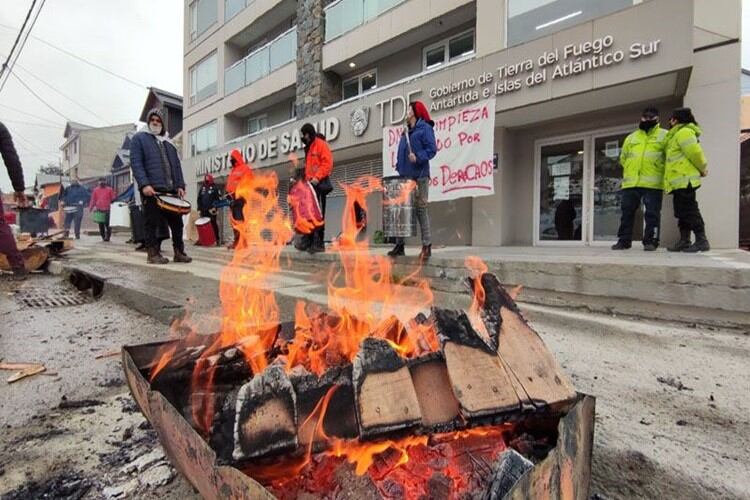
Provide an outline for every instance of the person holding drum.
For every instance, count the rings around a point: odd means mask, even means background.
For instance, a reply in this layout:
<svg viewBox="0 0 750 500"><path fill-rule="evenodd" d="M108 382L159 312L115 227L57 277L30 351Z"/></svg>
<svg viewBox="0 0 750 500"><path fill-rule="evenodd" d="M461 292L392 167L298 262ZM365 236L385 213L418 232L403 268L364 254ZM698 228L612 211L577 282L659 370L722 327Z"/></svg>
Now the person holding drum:
<svg viewBox="0 0 750 500"><path fill-rule="evenodd" d="M218 211L217 206L221 199L221 194L214 182L214 177L210 174L206 174L197 198L197 205L201 218L209 218L215 237L215 245L220 247L220 234L217 221L217 215Z"/></svg>
<svg viewBox="0 0 750 500"><path fill-rule="evenodd" d="M69 234L71 225L74 225L75 239L80 239L81 226L85 208L88 204L90 199L90 194L87 188L81 185L78 179L73 178L69 186L65 188L61 199L64 213L64 228L66 236Z"/></svg>
<svg viewBox="0 0 750 500"><path fill-rule="evenodd" d="M89 204L89 211L96 216L98 216L97 222L102 240L106 242L110 241L112 230L110 224L110 211L112 202L116 199L116 194L112 187L108 185L105 178L100 178L98 185L92 193Z"/></svg>
<svg viewBox="0 0 750 500"><path fill-rule="evenodd" d="M437 154L437 146L433 129L434 124L424 104L419 101L411 102L407 110L407 129L402 135L398 149L396 169L401 176L416 181L415 199L416 203L416 214L421 230L422 249L419 256L420 262L424 262L431 257L431 239L430 224L427 205L430 179L430 160ZM405 255L405 245L404 238L397 238L395 247L387 254L392 257Z"/></svg>
<svg viewBox="0 0 750 500"><path fill-rule="evenodd" d="M185 192L185 183L181 165L176 148L168 139L163 122L162 112L155 107L147 114L147 128L135 134L131 142L130 149L131 170L140 189L144 219L145 243L147 250L147 262L151 264L165 264L170 261L161 254L161 242L157 237L157 228L162 220L166 220L170 228L174 252L173 262L188 263L193 260L185 254L183 236L183 222L182 215L190 211L190 204L184 200Z"/></svg>
<svg viewBox="0 0 750 500"><path fill-rule="evenodd" d="M333 166L333 159L332 154L323 134L317 133L312 123L306 123L300 128L305 151L305 180L312 184L317 196L318 202L323 220L323 224L314 229L311 238L311 243L307 251L311 253L325 252L324 242L325 226L326 198L333 188L330 178Z"/></svg>

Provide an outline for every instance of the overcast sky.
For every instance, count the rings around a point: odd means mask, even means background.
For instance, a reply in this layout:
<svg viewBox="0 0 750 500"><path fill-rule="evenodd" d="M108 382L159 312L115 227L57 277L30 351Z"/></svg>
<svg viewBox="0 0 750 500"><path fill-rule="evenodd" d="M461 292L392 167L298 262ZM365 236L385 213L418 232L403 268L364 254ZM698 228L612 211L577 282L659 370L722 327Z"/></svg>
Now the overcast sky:
<svg viewBox="0 0 750 500"><path fill-rule="evenodd" d="M94 126L135 122L138 118L147 93L146 86L154 86L182 95L182 72L183 0L46 0L44 8L16 66L17 73L31 88L65 117L59 116L31 94L12 76L0 93L0 118L11 131L24 166L27 185L32 185L39 165L59 161L65 118ZM32 0L0 0L0 59L5 60ZM39 41L34 36L139 83L142 87L128 83L66 55ZM750 40L750 0L743 0L743 39ZM0 188L7 193L11 188L6 172L0 168ZM743 44L743 66L750 68L750 44ZM85 107L88 111L41 83L37 78ZM20 109L34 116L11 110L7 106Z"/></svg>
<svg viewBox="0 0 750 500"><path fill-rule="evenodd" d="M10 130L24 167L27 186L32 185L39 165L58 161L66 118L93 126L103 126L137 121L147 94L146 86L154 86L182 95L183 0L47 0L15 69L23 81L65 117L59 116L27 91L15 78L11 77L0 94L0 118ZM0 59L5 60L32 0L0 0ZM32 37L33 35L142 85L128 83L64 54ZM0 189L9 193L11 187L5 168L0 168ZM54 92L34 77L39 78L88 110ZM21 110L34 116L11 110L7 106Z"/></svg>

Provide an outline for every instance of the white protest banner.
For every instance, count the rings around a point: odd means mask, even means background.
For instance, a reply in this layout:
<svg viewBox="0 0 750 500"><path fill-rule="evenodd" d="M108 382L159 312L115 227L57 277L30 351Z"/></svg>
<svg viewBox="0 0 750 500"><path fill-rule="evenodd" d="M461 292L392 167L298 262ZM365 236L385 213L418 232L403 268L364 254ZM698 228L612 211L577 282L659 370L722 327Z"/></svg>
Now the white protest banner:
<svg viewBox="0 0 750 500"><path fill-rule="evenodd" d="M430 187L429 198L430 202L491 195L494 193L493 169L495 108L495 100L491 99L456 109L449 113L432 116L435 123L434 129L438 152L430 162ZM396 169L399 142L405 126L383 128L383 177L399 175Z"/></svg>

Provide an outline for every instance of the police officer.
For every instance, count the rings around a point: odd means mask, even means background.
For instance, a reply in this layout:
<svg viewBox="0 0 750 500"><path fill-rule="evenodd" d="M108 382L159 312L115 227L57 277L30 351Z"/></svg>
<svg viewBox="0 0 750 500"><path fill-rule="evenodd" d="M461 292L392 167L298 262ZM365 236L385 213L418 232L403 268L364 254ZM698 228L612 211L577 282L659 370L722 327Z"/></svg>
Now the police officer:
<svg viewBox="0 0 750 500"><path fill-rule="evenodd" d="M612 246L612 250L622 250L631 248L635 214L642 202L645 207L645 227L642 243L645 251L655 251L659 244L660 223L663 192L663 183L665 160L665 150L667 131L659 127L659 111L653 107L648 107L643 110L638 130L633 132L625 139L620 157L620 162L623 168L621 208L622 213L617 243Z"/></svg>
<svg viewBox="0 0 750 500"><path fill-rule="evenodd" d="M690 108L678 108L673 111L666 143L666 161L664 183L666 192L673 195L674 214L677 219L680 232L680 240L668 251L680 251L692 253L710 250L710 245L706 237L705 226L696 198L696 190L701 186L701 178L708 174L707 161L699 139L702 132L695 119ZM695 242L691 244L691 230L695 235Z"/></svg>

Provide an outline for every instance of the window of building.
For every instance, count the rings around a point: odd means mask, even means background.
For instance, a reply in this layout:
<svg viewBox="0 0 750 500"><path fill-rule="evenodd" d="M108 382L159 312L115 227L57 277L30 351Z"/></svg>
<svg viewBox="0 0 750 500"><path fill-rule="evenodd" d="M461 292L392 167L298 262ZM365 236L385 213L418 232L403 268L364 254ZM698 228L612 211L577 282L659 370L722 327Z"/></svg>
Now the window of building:
<svg viewBox="0 0 750 500"><path fill-rule="evenodd" d="M214 52L199 62L190 69L190 104L195 104L217 93L217 80L218 74L217 57L216 52Z"/></svg>
<svg viewBox="0 0 750 500"><path fill-rule="evenodd" d="M194 0L190 5L189 9L190 23L190 41L195 40L198 36L204 32L212 25L217 22L217 0Z"/></svg>
<svg viewBox="0 0 750 500"><path fill-rule="evenodd" d="M644 0L508 0L507 41L508 46L520 44L614 12L642 2Z"/></svg>
<svg viewBox="0 0 750 500"><path fill-rule="evenodd" d="M347 99L361 94L377 87L377 70L373 70L348 79L343 82L343 99Z"/></svg>
<svg viewBox="0 0 750 500"><path fill-rule="evenodd" d="M475 51L475 33L473 29L450 37L428 46L423 51L423 69L425 70L434 68L446 63L473 55Z"/></svg>
<svg viewBox="0 0 750 500"><path fill-rule="evenodd" d="M217 145L217 121L213 121L190 131L189 136L189 143L191 156L195 156L215 148Z"/></svg>
<svg viewBox="0 0 750 500"><path fill-rule="evenodd" d="M77 154L77 141L74 141L73 144L73 154Z"/></svg>
<svg viewBox="0 0 750 500"><path fill-rule="evenodd" d="M251 117L247 118L247 134L253 134L267 128L267 115L258 115Z"/></svg>
<svg viewBox="0 0 750 500"><path fill-rule="evenodd" d="M296 118L297 114L296 113L296 100L292 100L290 104L290 111L289 118L292 119Z"/></svg>

